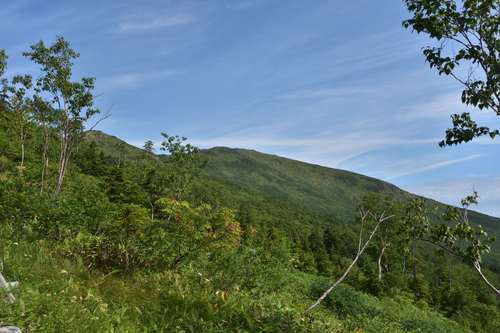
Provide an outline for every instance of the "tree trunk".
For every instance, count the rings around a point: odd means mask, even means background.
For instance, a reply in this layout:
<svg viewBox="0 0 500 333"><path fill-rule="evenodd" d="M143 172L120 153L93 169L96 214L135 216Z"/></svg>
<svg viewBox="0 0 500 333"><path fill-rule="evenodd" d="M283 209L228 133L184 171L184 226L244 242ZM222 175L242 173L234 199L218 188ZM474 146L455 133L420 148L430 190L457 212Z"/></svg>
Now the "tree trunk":
<svg viewBox="0 0 500 333"><path fill-rule="evenodd" d="M21 171L24 166L25 153L25 149L24 140L21 143L21 163L20 165Z"/></svg>
<svg viewBox="0 0 500 333"><path fill-rule="evenodd" d="M415 247L415 244L412 244L411 256L412 258L412 270L413 280L415 284L416 282L417 269L416 264Z"/></svg>
<svg viewBox="0 0 500 333"><path fill-rule="evenodd" d="M43 142L42 163L42 169L41 182L40 193L43 193L45 187L46 175L49 159L48 155L49 137L48 128L46 123L43 123L43 133L44 131Z"/></svg>
<svg viewBox="0 0 500 333"><path fill-rule="evenodd" d="M500 296L500 290L493 285L486 277L482 271L480 263L477 261L473 263L473 265L476 270L480 275L481 277L485 282L497 295L497 297Z"/></svg>
<svg viewBox="0 0 500 333"><path fill-rule="evenodd" d="M378 281L381 282L382 278L382 260L384 253L386 249L386 245L383 245L383 246L380 252L378 259Z"/></svg>
<svg viewBox="0 0 500 333"><path fill-rule="evenodd" d="M25 142L24 144L25 139L25 135L23 126L21 126L20 131L21 150L21 156L20 169L22 173L22 171L24 166L25 154Z"/></svg>
<svg viewBox="0 0 500 333"><path fill-rule="evenodd" d="M57 181L55 195L59 194L62 188L62 187L67 169L69 162L70 155L70 151L66 151L63 156L60 164L60 168Z"/></svg>
<svg viewBox="0 0 500 333"><path fill-rule="evenodd" d="M61 191L67 166L69 160L69 156L71 147L70 142L71 138L70 136L69 129L65 128L61 136L60 153L59 161L58 166L58 174L57 178L55 191L55 195L58 195ZM68 124L65 125L68 126Z"/></svg>

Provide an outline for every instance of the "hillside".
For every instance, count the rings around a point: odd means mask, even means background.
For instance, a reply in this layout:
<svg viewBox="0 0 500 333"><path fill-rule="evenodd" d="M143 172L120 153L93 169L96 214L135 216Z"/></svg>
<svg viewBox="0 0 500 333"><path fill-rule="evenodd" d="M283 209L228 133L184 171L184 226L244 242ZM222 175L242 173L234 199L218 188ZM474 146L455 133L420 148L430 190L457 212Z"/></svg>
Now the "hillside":
<svg viewBox="0 0 500 333"><path fill-rule="evenodd" d="M203 170L211 179L231 187L233 191L245 192L261 198L310 212L311 214L327 216L338 222L352 222L357 205L363 196L369 193L382 193L404 198L415 196L387 182L345 170L335 169L251 150L222 147L215 147L201 151L205 162ZM88 141L97 143L99 148L107 155L117 158L122 154L128 159L135 160L145 155L144 151L123 141L115 136L111 136L99 131L92 131L87 134ZM470 215L473 222L481 225L489 232L494 233L500 240L500 219L477 212L471 211ZM437 206L443 209L446 205L431 199L426 199L429 206ZM166 155L156 155L163 159Z"/></svg>
<svg viewBox="0 0 500 333"><path fill-rule="evenodd" d="M271 223L286 224L296 227L300 224L304 229L315 223L325 224L332 223L343 224L352 222L356 215L356 207L364 196L370 193L382 193L403 200L415 196L387 182L352 172L320 166L252 150L221 147L215 147L201 151L204 161L203 174L208 177L200 190L209 192L224 204L238 208L242 203L249 207L256 206L270 216ZM140 159L146 153L141 149L130 145L118 138L99 131L92 131L87 134L88 140L96 143L105 154L117 158L121 156L130 160ZM483 226L486 231L498 239L493 245L494 254L487 257L487 262L494 271L500 272L500 219L471 210L469 213L472 223ZM435 207L442 213L447 205L425 198L428 207ZM159 154L159 161L168 157Z"/></svg>
<svg viewBox="0 0 500 333"><path fill-rule="evenodd" d="M402 191L390 184L379 180L350 172L323 167L251 150L218 147L202 151L207 160L205 170L207 174L215 179L233 184L247 191L257 192L265 196L269 200L282 201L309 211L320 213L331 216L337 220L350 220L357 204L363 195L370 192L380 192L404 195Z"/></svg>
<svg viewBox="0 0 500 333"><path fill-rule="evenodd" d="M243 149L213 148L194 154L153 155L102 132L89 132L74 152L62 192L54 196L54 187L57 168L58 136L52 134L47 183L40 179L43 164L39 150L41 134L35 125L28 140L24 164L20 164L19 141L8 139L16 132L9 114L4 114L6 121L0 124L0 230L3 236L4 275L11 281L21 281L21 288L14 293L19 300L13 305L0 303L0 322L18 324L24 331L183 332L422 332L496 332L500 318L498 301L469 265L458 260L437 254L431 246L417 245L410 253L398 245L387 249L382 266L377 266L379 239L371 245L344 282L320 307L305 315L304 310L351 263L360 225L355 221L356 207L364 196L370 193L383 193L394 197L394 213L404 206L411 195L385 182L346 171L332 169ZM492 271L497 266L492 256L484 271L494 284L500 284L499 275ZM186 148L171 136L171 145L164 143L167 149ZM489 217L477 213L475 221L490 221ZM383 277L377 278L377 267L382 267ZM428 199L427 206L438 204Z"/></svg>
<svg viewBox="0 0 500 333"><path fill-rule="evenodd" d="M285 202L290 206L314 213L320 212L338 222L349 222L353 220L357 205L364 196L369 193L382 193L396 197L405 198L416 196L387 182L352 172L315 165L274 155L265 154L252 150L217 147L202 151L208 162L204 169L209 176L216 180L236 186L241 190L261 195L267 200L278 202ZM477 212L470 211L471 222L481 225L490 233L496 236L500 241L500 219ZM443 212L446 205L431 199L426 198L427 204L432 207L438 207ZM499 240L494 247L500 249Z"/></svg>

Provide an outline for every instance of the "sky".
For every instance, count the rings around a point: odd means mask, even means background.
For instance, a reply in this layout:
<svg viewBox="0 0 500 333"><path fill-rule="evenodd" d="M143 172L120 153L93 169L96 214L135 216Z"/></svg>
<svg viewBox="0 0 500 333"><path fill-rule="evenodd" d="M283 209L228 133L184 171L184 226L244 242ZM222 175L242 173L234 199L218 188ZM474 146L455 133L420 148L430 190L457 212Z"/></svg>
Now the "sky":
<svg viewBox="0 0 500 333"><path fill-rule="evenodd" d="M112 116L100 125L99 129L140 147L146 139L161 142L160 132L185 136L193 143L203 148L225 146L251 149L335 168L348 170L385 180L411 192L451 204L458 204L460 198L476 190L481 198L477 211L500 217L500 175L496 167L500 161L500 141L485 139L451 148L440 148L437 144L450 124L449 115L467 110L460 102L460 86L450 78L440 76L425 63L421 48L431 42L401 27L401 21L409 17L402 1L381 1L365 0L349 1L251 0L175 1L159 0L83 1L3 0L0 9L0 45L9 55L8 75L37 72L38 68L22 57L22 53L39 40L51 43L59 35L64 36L81 55L75 65L75 77L91 76L96 78L96 105L104 112L110 112ZM500 119L482 111L470 110L477 120L488 125L500 127Z"/></svg>

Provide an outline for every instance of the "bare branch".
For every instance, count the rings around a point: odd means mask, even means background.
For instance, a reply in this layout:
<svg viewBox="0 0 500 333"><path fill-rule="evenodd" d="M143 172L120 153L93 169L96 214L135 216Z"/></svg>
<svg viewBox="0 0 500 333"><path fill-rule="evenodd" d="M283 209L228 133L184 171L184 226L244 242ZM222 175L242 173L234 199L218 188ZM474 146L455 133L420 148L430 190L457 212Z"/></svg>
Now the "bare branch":
<svg viewBox="0 0 500 333"><path fill-rule="evenodd" d="M89 131L91 131L95 129L101 122L110 117L111 117L111 107L107 112L100 117L89 129Z"/></svg>
<svg viewBox="0 0 500 333"><path fill-rule="evenodd" d="M357 253L353 260L346 270L339 279L320 296L312 305L307 308L305 312L308 312L317 306L345 279L351 270L357 262L367 247L380 226L383 223L387 220L393 217L395 215L385 216L385 212L380 215L380 217L376 218L377 223L362 247L358 249ZM367 217L368 213L361 215L362 224ZM375 216L371 212L370 215Z"/></svg>
<svg viewBox="0 0 500 333"><path fill-rule="evenodd" d="M486 277L482 271L481 266L479 261L475 261L473 264L474 267L481 277L485 282L497 295L498 296L500 296L500 290L495 287Z"/></svg>

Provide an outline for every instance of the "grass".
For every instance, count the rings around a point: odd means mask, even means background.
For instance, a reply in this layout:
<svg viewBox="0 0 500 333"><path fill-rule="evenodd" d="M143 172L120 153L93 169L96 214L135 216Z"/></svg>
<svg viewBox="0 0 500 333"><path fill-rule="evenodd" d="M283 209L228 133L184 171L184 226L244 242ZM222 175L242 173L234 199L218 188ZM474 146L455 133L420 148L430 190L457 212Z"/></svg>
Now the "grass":
<svg viewBox="0 0 500 333"><path fill-rule="evenodd" d="M212 271L217 268L204 265L191 265L178 272L145 272L127 275L116 272L105 274L94 270L90 270L81 263L73 262L58 256L57 249L44 241L32 242L9 242L4 242L5 274L9 281L19 280L22 286L16 291L17 301L12 305L1 303L0 308L0 323L18 325L25 332L378 332L468 332L462 328L426 307L403 296L379 299L356 291L347 286L342 286L321 306L307 316L303 311L312 302L314 294L325 285L327 279L269 264L249 278L248 272L227 276L223 273L216 274Z"/></svg>

